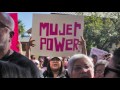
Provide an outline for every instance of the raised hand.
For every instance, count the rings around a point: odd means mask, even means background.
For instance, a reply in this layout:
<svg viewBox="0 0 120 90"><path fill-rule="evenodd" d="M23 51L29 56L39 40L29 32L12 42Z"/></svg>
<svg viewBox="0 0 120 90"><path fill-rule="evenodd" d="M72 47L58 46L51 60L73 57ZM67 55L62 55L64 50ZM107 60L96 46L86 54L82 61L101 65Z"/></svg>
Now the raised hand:
<svg viewBox="0 0 120 90"><path fill-rule="evenodd" d="M29 47L32 47L30 46L34 47L36 45L32 43L36 40L32 40L32 37L30 37L29 42Z"/></svg>
<svg viewBox="0 0 120 90"><path fill-rule="evenodd" d="M81 40L81 42L80 40L78 45L81 45L83 48L86 44L86 42L84 38L82 37L84 36L80 36Z"/></svg>
<svg viewBox="0 0 120 90"><path fill-rule="evenodd" d="M84 38L83 37L82 35L81 38L80 36L81 41L79 41L78 45L82 46L82 54L88 55L87 54L86 45L86 42Z"/></svg>

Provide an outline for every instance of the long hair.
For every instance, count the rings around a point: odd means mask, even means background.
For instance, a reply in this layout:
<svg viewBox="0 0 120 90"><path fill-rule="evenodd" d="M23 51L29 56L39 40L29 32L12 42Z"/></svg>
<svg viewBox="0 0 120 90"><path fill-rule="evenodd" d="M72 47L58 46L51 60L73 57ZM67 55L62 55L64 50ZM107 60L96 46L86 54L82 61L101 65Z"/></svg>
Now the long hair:
<svg viewBox="0 0 120 90"><path fill-rule="evenodd" d="M47 66L47 70L43 73L44 77L53 77L53 73L50 67L50 59ZM62 74L64 71L64 69L62 61L61 62L61 66L59 70L58 76Z"/></svg>
<svg viewBox="0 0 120 90"><path fill-rule="evenodd" d="M47 66L49 62L50 61L46 58L48 57L44 57L43 67L47 67Z"/></svg>

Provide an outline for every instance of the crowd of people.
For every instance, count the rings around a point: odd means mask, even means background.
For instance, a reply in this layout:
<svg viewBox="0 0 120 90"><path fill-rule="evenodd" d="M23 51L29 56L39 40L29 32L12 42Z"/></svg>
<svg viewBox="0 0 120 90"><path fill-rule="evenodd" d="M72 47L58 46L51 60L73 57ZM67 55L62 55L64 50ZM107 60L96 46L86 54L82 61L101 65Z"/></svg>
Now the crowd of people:
<svg viewBox="0 0 120 90"><path fill-rule="evenodd" d="M12 18L6 13L4 12L0 12L0 78L119 78L120 76L120 48L116 49L113 54L108 54L104 55L102 60L98 60L97 55L88 56L87 53L86 47L86 43L83 37L81 37L81 40L79 44L83 45L82 46L82 54L76 54L72 56L61 57L57 57L39 56L37 60L35 56L36 55L31 55L31 57L29 58L19 53L14 51L11 49L10 48L12 38L14 35L14 22Z"/></svg>

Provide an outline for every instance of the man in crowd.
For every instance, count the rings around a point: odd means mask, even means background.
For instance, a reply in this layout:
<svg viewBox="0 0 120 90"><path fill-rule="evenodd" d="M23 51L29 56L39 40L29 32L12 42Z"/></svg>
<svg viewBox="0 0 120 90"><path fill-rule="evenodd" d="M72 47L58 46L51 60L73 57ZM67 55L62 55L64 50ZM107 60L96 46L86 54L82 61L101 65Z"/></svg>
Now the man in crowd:
<svg viewBox="0 0 120 90"><path fill-rule="evenodd" d="M28 72L29 71L32 77L34 78L38 78L42 77L42 74L34 63L26 57L10 49L11 42L12 38L14 35L14 21L8 14L4 12L0 12L0 60L11 62L17 64L15 65L19 65L21 68L25 68Z"/></svg>

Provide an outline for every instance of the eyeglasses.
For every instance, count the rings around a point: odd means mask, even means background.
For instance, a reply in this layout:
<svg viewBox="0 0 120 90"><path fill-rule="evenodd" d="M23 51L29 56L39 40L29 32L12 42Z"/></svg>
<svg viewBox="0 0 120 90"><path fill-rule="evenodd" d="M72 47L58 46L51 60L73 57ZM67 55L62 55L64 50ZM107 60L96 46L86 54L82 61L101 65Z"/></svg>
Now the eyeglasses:
<svg viewBox="0 0 120 90"><path fill-rule="evenodd" d="M0 28L5 28L6 27L12 31L12 29L8 26L4 24L1 22L0 23Z"/></svg>
<svg viewBox="0 0 120 90"><path fill-rule="evenodd" d="M104 71L104 76L110 71L111 71L115 73L120 74L120 70L111 68L107 66Z"/></svg>

